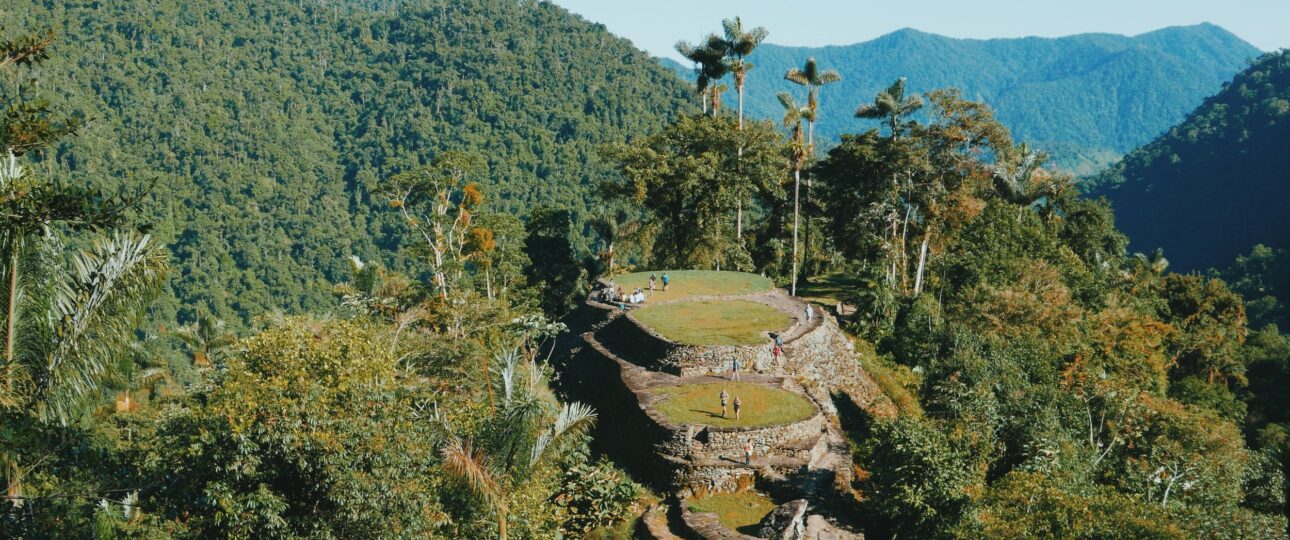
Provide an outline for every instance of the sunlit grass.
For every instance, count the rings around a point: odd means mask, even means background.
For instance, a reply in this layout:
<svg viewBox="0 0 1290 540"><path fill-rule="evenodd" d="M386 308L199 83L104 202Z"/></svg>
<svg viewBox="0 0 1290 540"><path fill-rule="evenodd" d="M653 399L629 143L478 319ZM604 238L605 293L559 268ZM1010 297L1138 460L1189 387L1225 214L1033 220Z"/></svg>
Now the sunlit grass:
<svg viewBox="0 0 1290 540"><path fill-rule="evenodd" d="M635 318L670 340L687 345L755 345L769 342L763 332L778 332L790 326L792 321L788 315L777 309L767 305L743 300L713 300L655 305L648 304L632 313Z"/></svg>
<svg viewBox="0 0 1290 540"><path fill-rule="evenodd" d="M655 407L669 419L678 424L703 424L718 427L756 427L791 423L808 418L816 412L814 406L805 396L782 389L746 382L717 382L667 387L658 391L666 397ZM721 417L720 394L724 388L729 393L729 404L727 417ZM740 398L742 405L740 419L735 421L733 403L736 397Z"/></svg>
<svg viewBox="0 0 1290 540"><path fill-rule="evenodd" d="M650 297L650 301L676 300L694 296L725 295L745 294L768 291L774 287L770 279L755 274L736 272L726 272L691 270L666 271L642 272L615 276L611 279L628 293L637 288L648 290L648 277L652 274L657 277L655 294ZM665 273L669 274L670 284L667 292L662 291L661 276Z"/></svg>
<svg viewBox="0 0 1290 540"><path fill-rule="evenodd" d="M708 513L716 513L721 524L740 533L752 535L757 534L757 526L762 519L777 507L772 499L755 491L748 490L737 493L712 493L687 500L691 512Z"/></svg>

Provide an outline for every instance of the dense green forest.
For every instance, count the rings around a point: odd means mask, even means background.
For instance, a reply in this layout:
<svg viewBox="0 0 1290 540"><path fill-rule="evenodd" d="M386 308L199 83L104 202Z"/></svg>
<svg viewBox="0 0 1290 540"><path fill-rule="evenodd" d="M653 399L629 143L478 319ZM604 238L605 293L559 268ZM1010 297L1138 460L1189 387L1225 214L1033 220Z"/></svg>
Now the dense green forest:
<svg viewBox="0 0 1290 540"><path fill-rule="evenodd" d="M1130 236L1134 249L1147 251L1162 247L1176 269L1193 270L1226 266L1235 256L1260 243L1282 248L1290 246L1290 229L1285 226L1285 216L1290 215L1290 155L1285 151L1290 143L1290 52L1282 51L1261 57L1159 138L1134 151L1096 178L1098 192L1106 194L1114 203L1122 229Z"/></svg>
<svg viewBox="0 0 1290 540"><path fill-rule="evenodd" d="M777 118L780 113L775 94L795 88L781 74L812 56L824 67L838 70L843 80L824 91L824 101L842 100L826 111L819 135L831 145L843 134L868 127L850 117L859 96L872 95L897 77L908 77L912 90L924 91L953 85L971 99L989 102L1013 134L1050 153L1057 164L1078 174L1093 173L1169 128L1261 52L1228 31L1208 23L1194 26L1167 28L1131 37L1107 34L1085 34L1059 38L955 39L906 28L860 44L823 47L791 47L765 43L749 59L757 66L747 90L747 113L756 118ZM692 79L692 66L665 59L665 63L687 80Z"/></svg>
<svg viewBox="0 0 1290 540"><path fill-rule="evenodd" d="M767 32L737 19L686 50L705 63L700 84L743 91L759 79L795 79L772 122L709 106L627 43L546 3L480 1L407 7L282 3L201 9L169 2L144 7L57 3L5 15L0 42L0 279L0 480L0 538L626 538L643 510L669 493L651 493L651 481L599 454L590 433L599 413L569 396L560 383L565 356L586 325L582 303L591 280L634 268L734 269L760 273L789 289L829 286L829 303L858 351L856 360L896 407L892 417L855 412L843 418L853 470L844 510L870 538L1285 538L1290 429L1283 389L1289 380L1290 254L1259 246L1206 275L1174 273L1163 253L1133 254L1107 199L1088 197L1037 148L1016 139L989 104L952 87L918 91L926 83L894 77L877 90L839 100L829 73L800 59L781 74L750 63ZM874 121L876 128L844 133L826 153L816 141L837 108ZM1241 77L1257 80L1284 55L1270 55ZM227 48L234 56L203 54L203 47ZM290 58L299 71L268 69Z"/></svg>
<svg viewBox="0 0 1290 540"><path fill-rule="evenodd" d="M172 248L177 277L156 309L159 321L176 317L188 323L204 311L238 324L266 311L321 312L334 306L329 284L347 276L349 255L406 266L393 255L400 241L396 216L371 196L375 180L426 163L442 150L468 150L486 158L488 170L479 177L490 209L523 215L539 201L576 208L575 222L583 224L598 181L611 170L598 158L597 147L653 129L687 105L684 85L627 42L548 3L494 0L385 2L300 2L277 0L209 3L197 9L182 1L112 2L57 0L8 3L0 11L0 28L51 29L58 37L50 60L22 77L0 81L9 90L37 91L56 106L87 118L87 127L37 159L38 167L64 180L91 177L134 186L153 185L142 207L157 239Z"/></svg>

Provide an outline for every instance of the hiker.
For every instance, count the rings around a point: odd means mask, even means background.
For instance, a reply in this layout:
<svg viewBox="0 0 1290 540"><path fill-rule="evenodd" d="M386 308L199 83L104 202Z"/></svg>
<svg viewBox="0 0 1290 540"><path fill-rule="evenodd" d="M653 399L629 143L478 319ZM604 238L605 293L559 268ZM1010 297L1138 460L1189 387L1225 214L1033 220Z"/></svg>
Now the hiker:
<svg viewBox="0 0 1290 540"><path fill-rule="evenodd" d="M751 457L753 449L751 441L749 439L744 446L745 462L746 466L751 464Z"/></svg>
<svg viewBox="0 0 1290 540"><path fill-rule="evenodd" d="M727 390L723 388L720 394L720 402L722 410L722 418L727 418L727 408L729 397Z"/></svg>
<svg viewBox="0 0 1290 540"><path fill-rule="evenodd" d="M661 280L663 288L662 289L665 293L668 289L669 284L670 282L670 277L666 272L662 274Z"/></svg>
<svg viewBox="0 0 1290 540"><path fill-rule="evenodd" d="M648 287L651 295L655 292L656 282L656 278L654 274L651 274L649 277Z"/></svg>
<svg viewBox="0 0 1290 540"><path fill-rule="evenodd" d="M782 335L780 334L774 334L773 336L774 344L782 349L783 345Z"/></svg>
<svg viewBox="0 0 1290 540"><path fill-rule="evenodd" d="M813 309L811 305L807 303L805 310L806 320L808 324L812 322L813 316Z"/></svg>
<svg viewBox="0 0 1290 540"><path fill-rule="evenodd" d="M774 344L772 350L774 358L775 364L778 367L780 364L780 358L782 354L782 349L780 345Z"/></svg>
<svg viewBox="0 0 1290 540"><path fill-rule="evenodd" d="M741 411L742 403L740 397L735 396L733 403L733 408L736 420L739 420Z"/></svg>
<svg viewBox="0 0 1290 540"><path fill-rule="evenodd" d="M736 381L740 380L739 377L739 360L735 357L732 361L732 371L731 380Z"/></svg>

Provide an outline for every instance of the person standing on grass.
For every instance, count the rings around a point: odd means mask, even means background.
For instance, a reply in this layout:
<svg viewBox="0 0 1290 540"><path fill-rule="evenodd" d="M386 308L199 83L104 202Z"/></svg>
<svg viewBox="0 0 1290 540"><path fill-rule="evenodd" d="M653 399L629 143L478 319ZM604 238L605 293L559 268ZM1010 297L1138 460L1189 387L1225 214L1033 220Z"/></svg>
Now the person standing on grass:
<svg viewBox="0 0 1290 540"><path fill-rule="evenodd" d="M735 396L733 406L736 421L740 420L740 415L742 406L741 397Z"/></svg>
<svg viewBox="0 0 1290 540"><path fill-rule="evenodd" d="M655 292L656 284L656 278L654 274L650 274L648 284L649 291L651 295Z"/></svg>
<svg viewBox="0 0 1290 540"><path fill-rule="evenodd" d="M664 272L661 277L662 285L662 289L665 293L667 291L670 282L670 278L668 274Z"/></svg>
<svg viewBox="0 0 1290 540"><path fill-rule="evenodd" d="M720 401L722 412L722 418L727 418L727 407L729 399L729 395L726 389L723 388L720 394Z"/></svg>
<svg viewBox="0 0 1290 540"><path fill-rule="evenodd" d="M749 439L744 446L745 462L746 466L751 464L751 457L753 449L751 441Z"/></svg>

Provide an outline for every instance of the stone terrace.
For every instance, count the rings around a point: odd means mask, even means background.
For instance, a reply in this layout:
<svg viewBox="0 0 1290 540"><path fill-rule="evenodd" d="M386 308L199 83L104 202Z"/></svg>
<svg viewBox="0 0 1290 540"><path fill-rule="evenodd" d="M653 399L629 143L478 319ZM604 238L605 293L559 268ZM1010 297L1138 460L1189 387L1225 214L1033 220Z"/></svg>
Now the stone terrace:
<svg viewBox="0 0 1290 540"><path fill-rule="evenodd" d="M811 322L805 320L806 304L780 290L724 296L694 296L669 302L739 299L770 305L791 316L793 323L781 333L785 346L780 365L775 365L769 337L764 345L748 346L679 345L631 317L631 307L625 310L588 299L588 319L597 321L596 330L582 335L584 345L563 374L600 410L602 439L619 439L610 452L661 490L676 492L678 502L698 490L728 490L754 483L786 498L805 498L812 508L824 508L839 497L849 498L852 451L839 425L834 397L843 396L875 416L894 414L894 407L856 360L853 348L832 317L817 308ZM783 389L809 397L817 412L809 417L795 422L756 427L719 427L698 423L676 424L654 406L664 397L659 388L726 381L733 357L750 369L742 373L741 381ZM704 523L704 533L690 529L687 533L705 538L738 538L744 536L715 526L706 517L688 516ZM745 464L742 447L751 442L754 459ZM655 512L647 529L658 530L662 512ZM658 531L646 537L666 538Z"/></svg>

